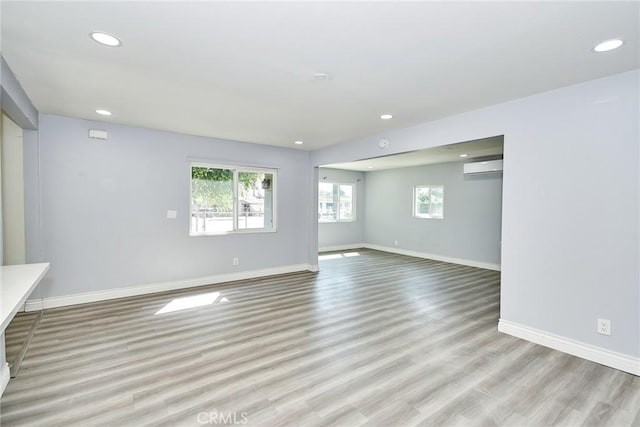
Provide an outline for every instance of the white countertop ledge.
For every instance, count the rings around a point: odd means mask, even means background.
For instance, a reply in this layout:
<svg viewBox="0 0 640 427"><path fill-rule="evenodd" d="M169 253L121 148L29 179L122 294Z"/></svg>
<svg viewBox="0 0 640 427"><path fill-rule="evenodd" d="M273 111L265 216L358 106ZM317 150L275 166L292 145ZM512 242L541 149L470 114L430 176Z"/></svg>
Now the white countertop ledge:
<svg viewBox="0 0 640 427"><path fill-rule="evenodd" d="M0 266L0 322L2 327L0 333L4 331L15 315L49 269L50 263L35 263L33 264L24 264L18 265Z"/></svg>

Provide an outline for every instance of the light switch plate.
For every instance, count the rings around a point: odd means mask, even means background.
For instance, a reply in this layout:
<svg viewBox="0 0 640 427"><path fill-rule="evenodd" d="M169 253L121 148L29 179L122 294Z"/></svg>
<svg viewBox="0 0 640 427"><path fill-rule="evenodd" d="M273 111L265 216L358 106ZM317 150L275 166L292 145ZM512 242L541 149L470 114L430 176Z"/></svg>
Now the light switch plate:
<svg viewBox="0 0 640 427"><path fill-rule="evenodd" d="M167 210L167 219L176 219L177 217L177 210Z"/></svg>

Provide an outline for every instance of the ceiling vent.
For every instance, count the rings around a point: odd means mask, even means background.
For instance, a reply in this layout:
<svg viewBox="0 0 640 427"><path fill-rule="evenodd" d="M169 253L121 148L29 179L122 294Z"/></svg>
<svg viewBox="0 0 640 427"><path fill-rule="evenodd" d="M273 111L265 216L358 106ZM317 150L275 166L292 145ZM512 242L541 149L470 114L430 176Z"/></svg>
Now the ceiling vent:
<svg viewBox="0 0 640 427"><path fill-rule="evenodd" d="M494 173L501 173L503 170L503 160L491 160L487 161L484 161L464 164L463 170L465 175L489 174Z"/></svg>

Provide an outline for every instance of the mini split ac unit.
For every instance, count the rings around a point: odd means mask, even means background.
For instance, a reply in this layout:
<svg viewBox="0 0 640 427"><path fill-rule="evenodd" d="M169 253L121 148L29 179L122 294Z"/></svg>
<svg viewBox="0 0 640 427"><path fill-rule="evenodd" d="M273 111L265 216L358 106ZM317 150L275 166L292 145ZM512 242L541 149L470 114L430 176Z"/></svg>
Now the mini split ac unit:
<svg viewBox="0 0 640 427"><path fill-rule="evenodd" d="M487 174L494 173L498 173L502 172L503 168L503 160L492 160L488 161L485 161L469 163L464 164L463 170L465 175Z"/></svg>

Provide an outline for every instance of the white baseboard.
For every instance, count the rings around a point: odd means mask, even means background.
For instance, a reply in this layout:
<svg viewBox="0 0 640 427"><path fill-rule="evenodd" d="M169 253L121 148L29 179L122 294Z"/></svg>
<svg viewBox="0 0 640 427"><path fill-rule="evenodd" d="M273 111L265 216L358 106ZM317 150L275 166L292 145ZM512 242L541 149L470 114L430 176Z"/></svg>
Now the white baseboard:
<svg viewBox="0 0 640 427"><path fill-rule="evenodd" d="M0 369L0 395L1 397L8 384L10 379L10 369L8 363L5 363Z"/></svg>
<svg viewBox="0 0 640 427"><path fill-rule="evenodd" d="M54 297L49 297L40 299L28 300L25 305L25 311L31 311L114 299L173 290L202 286L219 283L250 279L302 271L317 271L317 267L310 264L293 265L233 273L221 274L197 278L173 281L153 283L105 290Z"/></svg>
<svg viewBox="0 0 640 427"><path fill-rule="evenodd" d="M390 247L367 243L360 246L370 249L393 253L415 257L428 259L445 262L468 266L491 270L497 271L501 271L501 266L497 264L456 258L433 254L402 249L395 247Z"/></svg>
<svg viewBox="0 0 640 427"><path fill-rule="evenodd" d="M498 330L503 333L507 334L566 353L635 375L640 377L640 358L612 351L581 342L502 319L499 319Z"/></svg>
<svg viewBox="0 0 640 427"><path fill-rule="evenodd" d="M320 252L326 252L337 251L350 250L367 247L365 243L356 243L352 244L338 245L321 247L317 250Z"/></svg>

